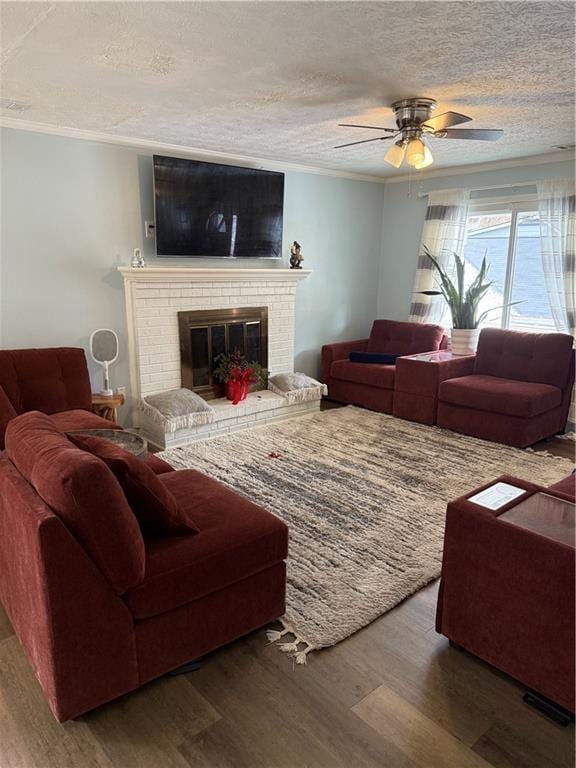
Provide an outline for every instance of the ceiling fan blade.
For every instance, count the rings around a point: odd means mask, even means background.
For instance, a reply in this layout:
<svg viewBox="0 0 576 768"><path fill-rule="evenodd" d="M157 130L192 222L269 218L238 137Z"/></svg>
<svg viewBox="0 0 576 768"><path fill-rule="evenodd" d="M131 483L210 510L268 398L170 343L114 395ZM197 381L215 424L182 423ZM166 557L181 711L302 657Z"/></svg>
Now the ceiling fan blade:
<svg viewBox="0 0 576 768"><path fill-rule="evenodd" d="M449 111L450 112L443 113L431 118L423 124L436 130L440 130L472 120L472 118L457 112Z"/></svg>
<svg viewBox="0 0 576 768"><path fill-rule="evenodd" d="M380 137L373 139L367 139L336 146L335 149L347 147L355 145L360 144L376 141L386 140L394 138L393 136L383 136L385 137Z"/></svg>
<svg viewBox="0 0 576 768"><path fill-rule="evenodd" d="M499 140L505 132L500 129L446 129L434 134L437 138L460 139L491 141Z"/></svg>
<svg viewBox="0 0 576 768"><path fill-rule="evenodd" d="M353 127L367 129L373 129L393 133L398 133L397 129L393 129L381 127L373 126L362 125L352 124L337 124L341 127Z"/></svg>

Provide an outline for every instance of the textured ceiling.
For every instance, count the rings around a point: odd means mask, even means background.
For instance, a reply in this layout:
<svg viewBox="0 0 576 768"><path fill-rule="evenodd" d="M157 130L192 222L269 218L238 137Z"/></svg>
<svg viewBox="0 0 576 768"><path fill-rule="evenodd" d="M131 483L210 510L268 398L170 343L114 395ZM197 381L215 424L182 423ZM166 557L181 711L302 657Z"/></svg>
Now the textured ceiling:
<svg viewBox="0 0 576 768"><path fill-rule="evenodd" d="M85 2L1 2L0 7L0 96L30 104L24 113L0 109L1 116L250 156L371 174L400 174L382 162L384 141L336 151L333 145L375 136L373 132L336 127L338 122L361 122L394 127L392 112L385 107L394 99L412 96L434 97L439 101L438 113L452 108L474 118L466 127L503 128L506 135L496 143L433 140L436 168L551 153L555 145L574 143L574 6L573 2L360 2Z"/></svg>

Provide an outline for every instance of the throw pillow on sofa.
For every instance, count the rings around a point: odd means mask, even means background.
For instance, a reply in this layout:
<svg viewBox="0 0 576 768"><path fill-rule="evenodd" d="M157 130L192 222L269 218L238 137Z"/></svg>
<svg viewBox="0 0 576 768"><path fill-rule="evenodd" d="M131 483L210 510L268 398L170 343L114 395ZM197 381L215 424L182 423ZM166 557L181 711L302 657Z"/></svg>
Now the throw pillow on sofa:
<svg viewBox="0 0 576 768"><path fill-rule="evenodd" d="M20 415L10 421L6 431L6 454L23 477L63 523L107 579L117 594L122 594L142 582L145 572L145 546L140 527L117 480L105 464L94 456L76 448L54 424L48 415L33 410Z"/></svg>
<svg viewBox="0 0 576 768"><path fill-rule="evenodd" d="M198 532L198 528L190 518L182 512L174 497L157 477L153 470L142 461L113 443L102 438L84 435L69 434L67 438L78 447L94 455L104 462L116 477L143 532L151 534L192 534Z"/></svg>
<svg viewBox="0 0 576 768"><path fill-rule="evenodd" d="M387 353L363 352L351 352L349 355L350 362L373 364L395 365L396 359L403 354Z"/></svg>

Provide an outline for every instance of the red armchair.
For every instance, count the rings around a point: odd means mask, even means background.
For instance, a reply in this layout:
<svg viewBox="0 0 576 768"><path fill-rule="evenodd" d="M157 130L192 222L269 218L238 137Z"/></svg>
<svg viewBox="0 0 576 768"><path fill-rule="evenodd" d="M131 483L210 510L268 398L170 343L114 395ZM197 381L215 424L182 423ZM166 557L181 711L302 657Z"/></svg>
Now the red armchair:
<svg viewBox="0 0 576 768"><path fill-rule="evenodd" d="M115 425L91 412L91 386L84 351L78 348L46 348L40 349L0 350L0 449L4 448L4 434L9 421L24 412L35 410L51 415L54 422L64 431L84 429L115 428Z"/></svg>
<svg viewBox="0 0 576 768"><path fill-rule="evenodd" d="M573 338L567 334L532 334L499 329L483 329L480 336L472 375L446 380L439 385L437 421L438 426L466 434L519 447L525 447L564 430L568 415L574 382L574 369Z"/></svg>
<svg viewBox="0 0 576 768"><path fill-rule="evenodd" d="M46 415L33 411L10 421L6 435L6 452L0 454L0 598L57 720L64 721L96 707L281 616L285 609L285 562L287 554L287 526L278 518L209 478L193 470L165 471L157 476L199 532L182 535L144 535L114 475L100 459L74 446ZM158 460L159 471L168 467Z"/></svg>
<svg viewBox="0 0 576 768"><path fill-rule="evenodd" d="M378 412L392 413L394 393L396 366L373 363L356 363L349 360L350 353L354 351L408 355L436 350L447 345L442 326L386 320L377 320L373 323L370 338L361 340L326 345L322 347L322 381L328 385L328 398L341 402L358 405Z"/></svg>
<svg viewBox="0 0 576 768"><path fill-rule="evenodd" d="M574 501L574 474L547 489L519 479L504 476L450 503L447 509L442 572L436 616L436 630L461 647L515 678L531 689L566 709L574 712L574 606L575 602L574 583L575 550L573 540L564 543L546 535L545 526L538 532L507 521L503 515L540 491L570 503ZM525 490L524 494L494 512L469 501L469 497L497 482L504 482ZM571 512L573 525L574 505L563 504L561 514L563 518Z"/></svg>

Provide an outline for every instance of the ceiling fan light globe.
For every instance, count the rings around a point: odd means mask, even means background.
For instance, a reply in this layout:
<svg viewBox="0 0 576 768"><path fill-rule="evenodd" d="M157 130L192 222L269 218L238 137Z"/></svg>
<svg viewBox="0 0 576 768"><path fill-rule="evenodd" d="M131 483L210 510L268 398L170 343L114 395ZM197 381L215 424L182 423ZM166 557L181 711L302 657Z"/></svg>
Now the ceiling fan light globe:
<svg viewBox="0 0 576 768"><path fill-rule="evenodd" d="M418 171L429 166L435 161L430 150L425 144L424 146L424 157L423 161L418 164L414 166Z"/></svg>
<svg viewBox="0 0 576 768"><path fill-rule="evenodd" d="M403 161L405 154L405 147L401 144L396 143L386 153L383 160L396 168L399 168Z"/></svg>
<svg viewBox="0 0 576 768"><path fill-rule="evenodd" d="M422 141L418 138L411 138L406 151L406 160L409 165L415 168L421 168L423 163L425 162L425 150L427 149Z"/></svg>

